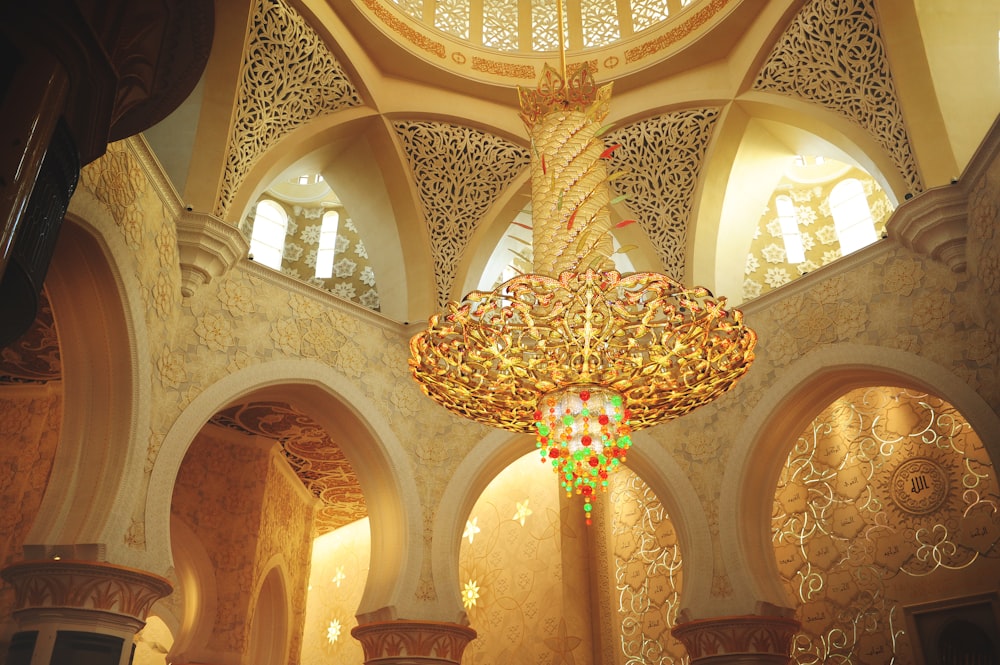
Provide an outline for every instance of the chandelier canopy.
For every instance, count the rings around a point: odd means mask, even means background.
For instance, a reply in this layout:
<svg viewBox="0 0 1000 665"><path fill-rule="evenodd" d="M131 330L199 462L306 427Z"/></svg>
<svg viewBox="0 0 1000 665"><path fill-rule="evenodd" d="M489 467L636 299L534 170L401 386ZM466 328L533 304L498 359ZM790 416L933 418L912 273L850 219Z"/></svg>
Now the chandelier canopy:
<svg viewBox="0 0 1000 665"><path fill-rule="evenodd" d="M723 395L750 368L757 335L744 325L741 311L725 309L725 300L700 287L687 288L666 275L645 272L622 275L613 269L609 187L608 158L619 145L606 146L601 138L612 86L598 88L585 65L569 79L547 66L536 90L520 89L521 115L531 137L532 241L535 274L517 275L490 292L474 291L430 318L428 328L411 339L411 370L427 395L458 415L515 432L534 432L543 460L550 461L567 492L583 494L589 524L594 492L607 487L607 476L625 460L633 431L675 418Z"/></svg>

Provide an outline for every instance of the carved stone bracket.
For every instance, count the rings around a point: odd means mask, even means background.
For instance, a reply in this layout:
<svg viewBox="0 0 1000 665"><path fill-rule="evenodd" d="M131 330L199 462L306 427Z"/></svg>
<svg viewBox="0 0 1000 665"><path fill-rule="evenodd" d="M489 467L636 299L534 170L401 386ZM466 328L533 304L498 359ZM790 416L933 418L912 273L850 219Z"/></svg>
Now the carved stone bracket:
<svg viewBox="0 0 1000 665"><path fill-rule="evenodd" d="M0 571L0 576L14 587L15 595L14 613L18 614L34 610L61 609L87 610L112 614L144 622L152 604L172 592L172 584L167 580L154 574L102 562L45 560L16 563Z"/></svg>
<svg viewBox="0 0 1000 665"><path fill-rule="evenodd" d="M181 269L181 292L184 297L190 297L199 286L211 282L213 278L222 276L234 265L248 254L249 246L247 241L238 229L209 214L182 211L177 221L177 237L179 257Z"/></svg>
<svg viewBox="0 0 1000 665"><path fill-rule="evenodd" d="M466 626L448 623L398 620L360 625L351 630L353 636L361 642L365 656L365 665L456 665L461 662L462 654L468 643L476 637L476 631Z"/></svg>
<svg viewBox="0 0 1000 665"><path fill-rule="evenodd" d="M790 617L750 615L694 620L677 625L672 631L673 636L682 642L687 650L693 665L747 665L754 664L783 665L788 664L792 638L801 626L799 621Z"/></svg>
<svg viewBox="0 0 1000 665"><path fill-rule="evenodd" d="M954 185L925 191L901 205L887 223L888 236L911 250L945 265L958 274L966 271L966 239L968 234L967 211L967 193L963 187Z"/></svg>

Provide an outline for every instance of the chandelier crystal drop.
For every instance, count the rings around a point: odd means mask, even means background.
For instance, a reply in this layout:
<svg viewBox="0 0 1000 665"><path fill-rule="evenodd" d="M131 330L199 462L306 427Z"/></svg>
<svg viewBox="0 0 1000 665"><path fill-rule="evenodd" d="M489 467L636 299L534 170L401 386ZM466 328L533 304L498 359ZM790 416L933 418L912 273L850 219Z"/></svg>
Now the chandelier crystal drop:
<svg viewBox="0 0 1000 665"><path fill-rule="evenodd" d="M430 318L427 329L410 339L410 367L425 394L460 416L515 432L535 433L542 459L550 462L568 494L582 494L588 525L596 492L607 488L609 475L623 463L634 431L678 417L727 393L750 367L757 335L744 325L741 311L725 309L725 300L700 287L687 288L666 275L646 272L623 275L614 270L609 180L608 159L620 145L605 146L602 136L612 85L597 87L587 66L580 67L570 79L547 66L536 90L519 89L522 117L531 139L532 242L535 273L516 276L490 292L474 291Z"/></svg>

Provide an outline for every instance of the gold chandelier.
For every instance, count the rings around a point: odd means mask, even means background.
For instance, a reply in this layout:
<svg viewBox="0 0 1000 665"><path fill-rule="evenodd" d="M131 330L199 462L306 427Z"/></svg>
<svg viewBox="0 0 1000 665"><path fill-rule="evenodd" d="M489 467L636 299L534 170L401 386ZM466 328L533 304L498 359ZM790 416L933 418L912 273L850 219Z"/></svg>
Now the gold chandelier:
<svg viewBox="0 0 1000 665"><path fill-rule="evenodd" d="M515 432L534 432L543 460L549 460L568 494L581 493L589 525L595 492L608 486L608 477L625 459L633 431L680 416L726 393L750 367L757 335L744 325L741 311L724 309L725 300L700 287L689 289L667 276L654 273L620 274L613 269L609 187L608 158L618 145L606 147L601 137L610 99L611 84L598 88L585 65L569 78L547 66L536 90L519 89L521 115L531 139L532 239L535 273L516 276L490 292L474 291L430 318L427 329L410 339L412 373L428 396L460 416Z"/></svg>

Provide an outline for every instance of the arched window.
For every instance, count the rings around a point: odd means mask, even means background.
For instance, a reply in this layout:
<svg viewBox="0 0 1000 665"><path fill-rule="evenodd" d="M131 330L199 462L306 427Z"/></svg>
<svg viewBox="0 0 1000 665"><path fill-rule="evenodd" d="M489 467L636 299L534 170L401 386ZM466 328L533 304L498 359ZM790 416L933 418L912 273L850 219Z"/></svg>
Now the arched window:
<svg viewBox="0 0 1000 665"><path fill-rule="evenodd" d="M858 179L850 178L837 184L830 193L829 202L841 248L841 254L846 255L875 242L877 237L868 201L862 184Z"/></svg>
<svg viewBox="0 0 1000 665"><path fill-rule="evenodd" d="M789 196L781 195L776 198L776 207L782 236L786 252L786 260L790 263L797 264L805 262L804 248L794 204Z"/></svg>
<svg viewBox="0 0 1000 665"><path fill-rule="evenodd" d="M279 205L272 201L264 200L257 204L250 244L250 253L255 261L277 270L281 268L288 219L286 213Z"/></svg>
<svg viewBox="0 0 1000 665"><path fill-rule="evenodd" d="M317 256L315 277L321 279L328 279L332 276L336 242L340 214L336 211L328 211L323 216L321 226Z"/></svg>

